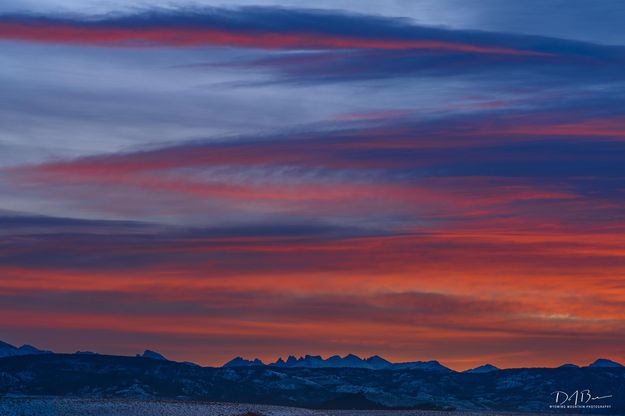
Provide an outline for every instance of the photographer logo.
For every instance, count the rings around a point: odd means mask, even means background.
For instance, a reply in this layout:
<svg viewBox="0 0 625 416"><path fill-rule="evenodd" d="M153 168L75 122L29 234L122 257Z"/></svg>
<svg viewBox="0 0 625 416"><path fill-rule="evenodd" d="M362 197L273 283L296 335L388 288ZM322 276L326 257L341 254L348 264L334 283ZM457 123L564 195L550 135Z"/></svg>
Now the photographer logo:
<svg viewBox="0 0 625 416"><path fill-rule="evenodd" d="M551 393L552 399L553 400L549 407L551 409L607 409L611 408L610 400L613 395L597 395L592 393L590 389L585 389L566 392L559 390Z"/></svg>

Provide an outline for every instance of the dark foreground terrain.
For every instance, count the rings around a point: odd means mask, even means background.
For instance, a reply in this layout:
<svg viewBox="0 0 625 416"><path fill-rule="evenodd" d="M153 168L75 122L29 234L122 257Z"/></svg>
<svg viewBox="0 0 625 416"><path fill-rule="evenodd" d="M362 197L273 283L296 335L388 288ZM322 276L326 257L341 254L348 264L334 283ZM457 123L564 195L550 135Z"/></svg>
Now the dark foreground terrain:
<svg viewBox="0 0 625 416"><path fill-rule="evenodd" d="M4 404L23 396L53 396L99 399L122 399L149 400L156 399L267 404L311 409L434 410L520 412L592 413L625 414L625 368L589 368L519 369L501 370L482 374L448 373L419 370L375 370L348 368L287 368L265 367L213 368L146 358L92 355L47 354L0 358L0 395ZM550 409L554 399L553 391L571 392L587 389L595 396L613 396L588 402L593 408ZM117 413L90 413L112 415Z"/></svg>
<svg viewBox="0 0 625 416"><path fill-rule="evenodd" d="M87 399L65 398L28 397L22 398L0 399L0 414L4 416L444 416L448 414L437 411L417 410L317 410L289 407L249 404L205 402L121 399ZM450 415L465 416L514 416L514 413L482 412L455 412Z"/></svg>

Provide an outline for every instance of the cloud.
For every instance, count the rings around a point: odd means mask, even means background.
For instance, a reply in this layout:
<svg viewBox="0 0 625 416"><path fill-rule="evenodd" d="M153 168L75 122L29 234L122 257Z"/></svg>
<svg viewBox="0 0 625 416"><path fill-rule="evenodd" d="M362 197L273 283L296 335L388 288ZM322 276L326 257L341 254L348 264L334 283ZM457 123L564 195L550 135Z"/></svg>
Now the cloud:
<svg viewBox="0 0 625 416"><path fill-rule="evenodd" d="M235 10L214 8L167 10L147 12L143 14L80 20L76 18L48 18L24 15L6 15L0 23L0 38L12 40L109 46L163 46L178 47L223 46L271 49L379 49L383 50L412 49L436 50L446 52L531 56L549 55L543 51L501 46L496 37L479 33L456 33L434 28L418 27L404 20L343 13L292 9L247 7Z"/></svg>
<svg viewBox="0 0 625 416"><path fill-rule="evenodd" d="M398 50L369 48L360 50L336 51L331 50L276 54L254 59L231 62L232 68L245 68L268 71L276 73L274 82L315 83L363 82L367 80L422 77L433 78L488 79L491 84L500 83L530 87L554 88L581 82L598 85L603 82L617 82L623 78L619 69L625 61L625 50L621 47L609 47L555 39L515 36L500 34L497 39L509 48L536 50L535 54L477 53L469 50L436 48L403 48ZM472 38L472 33L448 31L447 35L461 39ZM206 64L205 69L214 69L216 65Z"/></svg>
<svg viewBox="0 0 625 416"><path fill-rule="evenodd" d="M198 141L152 150L98 156L6 169L5 184L22 189L22 194L54 199L58 189L63 189L63 201L88 209L133 217L144 215L155 218L177 212L189 214L190 222L210 206L213 216L224 215L219 221L236 222L251 214L260 220L284 213L300 220L315 217L334 223L349 216L360 221L378 216L383 205L386 218L399 217L428 220L447 201L458 201L451 188L461 181L474 190L474 198L466 200L467 206L491 206L498 202L521 206L498 183L534 189L535 198L570 206L579 193L587 194L589 179L606 201L622 192L620 185L612 179L625 176L619 156L625 149L622 116L613 114L580 115L577 121L566 121L571 114L583 114L581 109L576 112L534 112L509 114L505 111L485 111L480 114L423 121L408 119L376 122L374 126L368 124L329 131L305 131L263 136L251 136L233 141ZM485 183L510 199L490 199L488 187L474 188Z"/></svg>
<svg viewBox="0 0 625 416"><path fill-rule="evenodd" d="M314 3L315 8L326 10L340 9L352 12L393 17L402 16L417 23L461 29L477 29L491 31L500 31L556 37L612 44L623 44L625 37L620 24L625 14L625 10L618 1L604 1L599 4L590 4L583 0L572 0L567 2L567 7L561 7L561 3L530 0L520 3L510 3L493 0L476 0L469 4L460 0L388 0L382 6L379 2L356 0L319 0ZM88 15L121 12L131 12L148 8L163 7L172 7L172 3L164 0L143 0L129 4L120 0L84 0L79 3L68 0L5 0L0 7L1 12L12 12L79 13ZM284 2L273 0L231 0L227 2L222 0L176 0L173 4L178 7L217 6L237 7L242 6L258 6L275 7L284 6ZM288 6L296 8L312 7L309 2L302 0L290 0ZM602 21L603 25L584 24L584 22Z"/></svg>

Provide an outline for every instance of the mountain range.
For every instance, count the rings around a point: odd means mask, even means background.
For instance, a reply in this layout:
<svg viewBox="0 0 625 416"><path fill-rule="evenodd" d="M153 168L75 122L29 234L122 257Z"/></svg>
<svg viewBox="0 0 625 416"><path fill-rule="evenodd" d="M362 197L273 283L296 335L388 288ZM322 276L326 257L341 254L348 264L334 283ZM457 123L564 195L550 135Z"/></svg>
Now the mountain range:
<svg viewBox="0 0 625 416"><path fill-rule="evenodd" d="M46 354L50 354L53 352L44 350L40 350L30 345L25 344L20 347L16 347L6 342L0 341L0 358L7 357L29 355Z"/></svg>
<svg viewBox="0 0 625 416"><path fill-rule="evenodd" d="M272 363L266 364L261 360L257 358L250 360L240 357L236 357L223 365L224 368L241 367L252 367L259 366L285 368L359 368L373 370L411 370L415 369L445 373L456 372L435 360L393 363L377 355L364 359L354 354L348 354L343 357L335 355L325 359L318 355L306 355L302 357L289 356L286 361L281 358ZM625 368L622 364L605 358L600 358L585 366L591 368ZM485 364L463 372L477 374L502 370L491 364ZM577 365L568 363L559 367L583 368Z"/></svg>
<svg viewBox="0 0 625 416"><path fill-rule="evenodd" d="M266 366L284 368L360 368L374 370L388 370L417 369L442 372L453 372L453 370L442 365L437 361L421 361L397 363L393 363L379 356L375 355L365 359L359 357L353 354L348 354L343 357L335 355L325 359L318 355L314 356L308 355L301 357L289 356L286 361L281 358L274 362L266 365ZM223 367L236 367L265 366L265 364L259 359L248 360L241 357L237 357L226 363Z"/></svg>
<svg viewBox="0 0 625 416"><path fill-rule="evenodd" d="M353 354L348 354L343 357L335 355L325 359L318 355L308 355L297 357L290 355L285 361L282 357L272 363L266 364L261 360L257 358L249 360L239 356L234 358L223 365L224 368L248 367L304 368L354 368L374 370L420 370L444 373L456 372L435 360L393 363L377 355L365 359ZM0 340L0 358L7 357L30 355L55 354L51 351L39 349L31 345L24 344L20 348ZM587 366L593 368L625 368L622 364L603 358L599 358ZM486 373L501 370L495 366L490 364L485 364L478 367L463 371L472 374ZM137 354L136 357L170 361L163 355L147 348L142 354ZM98 355L98 353L87 351L76 351L76 355ZM581 368L574 364L567 363L558 368ZM198 365L188 361L183 364Z"/></svg>
<svg viewBox="0 0 625 416"><path fill-rule="evenodd" d="M468 372L438 371L414 368L380 369L345 367L282 367L271 365L204 367L166 360L155 354L148 352L134 356L115 356L95 354L45 354L19 355L0 358L0 397L48 396L85 398L207 401L267 404L324 409L421 409L542 413L553 411L550 406L554 404L554 390L570 394L587 389L596 399L592 404L601 406L589 412L621 415L625 414L625 368L602 359L586 367L568 366L557 368L528 368L497 370L487 367ZM588 409L565 409L567 414L588 412Z"/></svg>

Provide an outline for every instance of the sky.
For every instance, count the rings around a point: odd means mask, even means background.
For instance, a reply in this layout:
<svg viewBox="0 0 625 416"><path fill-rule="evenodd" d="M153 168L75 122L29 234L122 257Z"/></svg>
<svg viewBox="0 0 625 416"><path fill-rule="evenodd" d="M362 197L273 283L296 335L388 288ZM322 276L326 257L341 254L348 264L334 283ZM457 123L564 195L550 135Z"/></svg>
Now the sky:
<svg viewBox="0 0 625 416"><path fill-rule="evenodd" d="M255 1L208 1L4 0L0 10L0 339L14 344L26 343L57 351L83 350L129 355L151 348L175 360L218 366L237 355L269 361L290 355L377 354L393 361L436 360L459 371L489 362L500 367L555 366L568 362L586 364L600 357L625 362L625 27L625 5L619 1L340 1Z"/></svg>

